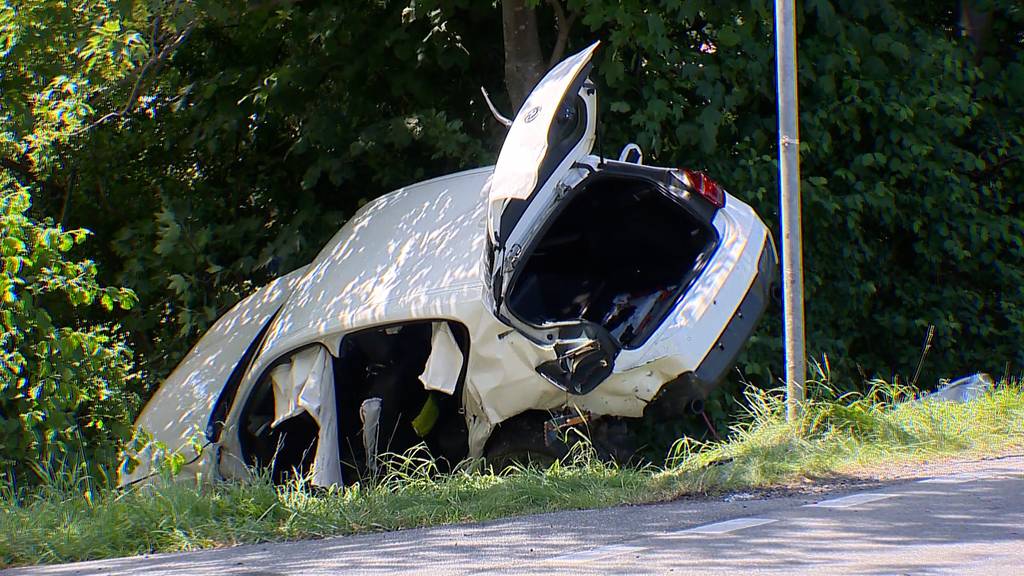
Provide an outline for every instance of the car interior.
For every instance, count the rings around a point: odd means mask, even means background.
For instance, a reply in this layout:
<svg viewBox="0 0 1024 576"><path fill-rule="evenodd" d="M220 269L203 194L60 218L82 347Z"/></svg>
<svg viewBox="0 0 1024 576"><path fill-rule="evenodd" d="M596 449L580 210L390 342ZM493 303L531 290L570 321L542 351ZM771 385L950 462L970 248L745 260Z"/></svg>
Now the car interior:
<svg viewBox="0 0 1024 576"><path fill-rule="evenodd" d="M540 235L512 282L507 301L508 308L523 321L539 327L558 322L585 320L603 325L624 348L636 347L643 343L709 258L716 245L716 236L710 224L702 222L686 208L648 181L619 177L604 177L583 183L574 190L574 195Z"/></svg>
<svg viewBox="0 0 1024 576"><path fill-rule="evenodd" d="M345 485L370 478L391 455L403 455L416 446L426 449L442 468L450 467L464 459L468 451L467 429L461 405L469 343L468 330L458 322L426 320L362 330L345 336L340 345L340 354L332 359L335 405L338 427L338 453ZM240 438L243 456L249 466L268 470L276 483L308 474L317 450L318 424L308 413L302 413L273 427L275 408L274 387L268 371L254 389L243 411ZM462 355L462 364L452 394L426 389L420 379L431 353L433 326L438 323L446 323ZM370 439L364 432L367 428L375 432ZM369 412L373 422L366 421Z"/></svg>

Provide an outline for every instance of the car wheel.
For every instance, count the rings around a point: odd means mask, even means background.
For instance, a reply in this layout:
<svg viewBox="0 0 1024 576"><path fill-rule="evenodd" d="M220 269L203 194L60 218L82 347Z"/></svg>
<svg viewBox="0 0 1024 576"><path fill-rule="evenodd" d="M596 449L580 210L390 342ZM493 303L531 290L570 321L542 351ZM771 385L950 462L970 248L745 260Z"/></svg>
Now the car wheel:
<svg viewBox="0 0 1024 576"><path fill-rule="evenodd" d="M531 467L546 467L566 456L568 449L566 445L560 441L549 443L545 442L545 433L544 424L551 417L544 411L531 411L519 415L499 424L488 441L484 454L487 463L498 473L515 466Z"/></svg>

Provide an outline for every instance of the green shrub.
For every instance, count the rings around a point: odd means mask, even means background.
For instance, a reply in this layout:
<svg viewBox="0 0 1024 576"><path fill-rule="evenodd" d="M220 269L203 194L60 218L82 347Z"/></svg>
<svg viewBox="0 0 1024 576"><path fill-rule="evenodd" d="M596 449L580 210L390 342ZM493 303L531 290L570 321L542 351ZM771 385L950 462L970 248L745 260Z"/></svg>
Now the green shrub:
<svg viewBox="0 0 1024 576"><path fill-rule="evenodd" d="M0 365L0 466L22 482L35 482L56 464L79 467L88 463L89 473L102 472L115 456L130 429L131 419L139 401L125 387L133 377L132 354L114 326L86 322L79 315L95 304L108 311L131 308L137 300L130 290L100 286L96 279L97 268L91 260L75 260L69 253L89 236L86 230L65 230L49 221L36 221L29 216L30 193L16 184L10 183L0 192Z"/></svg>

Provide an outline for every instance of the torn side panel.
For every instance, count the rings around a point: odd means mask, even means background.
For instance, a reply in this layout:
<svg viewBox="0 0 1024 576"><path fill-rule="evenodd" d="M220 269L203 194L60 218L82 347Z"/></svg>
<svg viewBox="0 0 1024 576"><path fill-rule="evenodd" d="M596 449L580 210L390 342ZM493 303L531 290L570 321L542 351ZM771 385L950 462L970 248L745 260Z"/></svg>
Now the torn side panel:
<svg viewBox="0 0 1024 576"><path fill-rule="evenodd" d="M208 440L214 441L233 397L234 389L260 342L260 335L306 271L305 266L273 281L239 302L216 321L166 379L145 406L135 423L137 429L146 431L173 451L177 451L189 462L196 457L190 439L205 431ZM141 463L133 470L122 468L121 484L137 481L152 474L153 468L147 454L133 455ZM185 466L182 474L189 475L198 473L200 462ZM223 415L218 409L222 404L224 408Z"/></svg>
<svg viewBox="0 0 1024 576"><path fill-rule="evenodd" d="M275 417L271 427L275 428L304 412L313 418L319 429L312 469L311 481L315 485L326 486L342 483L342 478L338 440L338 429L332 357L324 346L318 345L305 349L293 355L288 362L275 367L271 373L274 397Z"/></svg>
<svg viewBox="0 0 1024 576"><path fill-rule="evenodd" d="M494 429L495 424L488 416L479 393L478 387L471 382L466 385L463 402L467 432L468 457L473 458L479 458L483 457L487 440Z"/></svg>
<svg viewBox="0 0 1024 576"><path fill-rule="evenodd" d="M432 456L451 466L465 458L467 433L461 393L469 346L466 328L459 323L441 319L377 326L341 336L336 357L331 353L329 344L319 343L292 352L273 362L272 367L257 381L241 410L239 432L240 462L257 469L270 468L275 482L285 481L297 471L301 474L311 473L316 485L351 484L376 475L382 458L403 453L424 443ZM226 449L227 458L234 456Z"/></svg>

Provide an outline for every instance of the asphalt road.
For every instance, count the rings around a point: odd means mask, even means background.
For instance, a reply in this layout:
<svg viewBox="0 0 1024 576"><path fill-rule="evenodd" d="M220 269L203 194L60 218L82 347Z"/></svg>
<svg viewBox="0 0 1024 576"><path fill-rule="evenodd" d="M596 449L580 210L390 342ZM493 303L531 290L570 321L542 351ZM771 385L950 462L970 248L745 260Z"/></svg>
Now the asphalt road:
<svg viewBox="0 0 1024 576"><path fill-rule="evenodd" d="M826 490L813 487L793 493L735 494L711 500L687 500L664 504L549 514L484 523L296 542L10 570L3 575L68 575L131 574L275 576L285 574L676 574L1024 574L1024 456L1011 456L997 459L936 465L898 481L834 485Z"/></svg>

